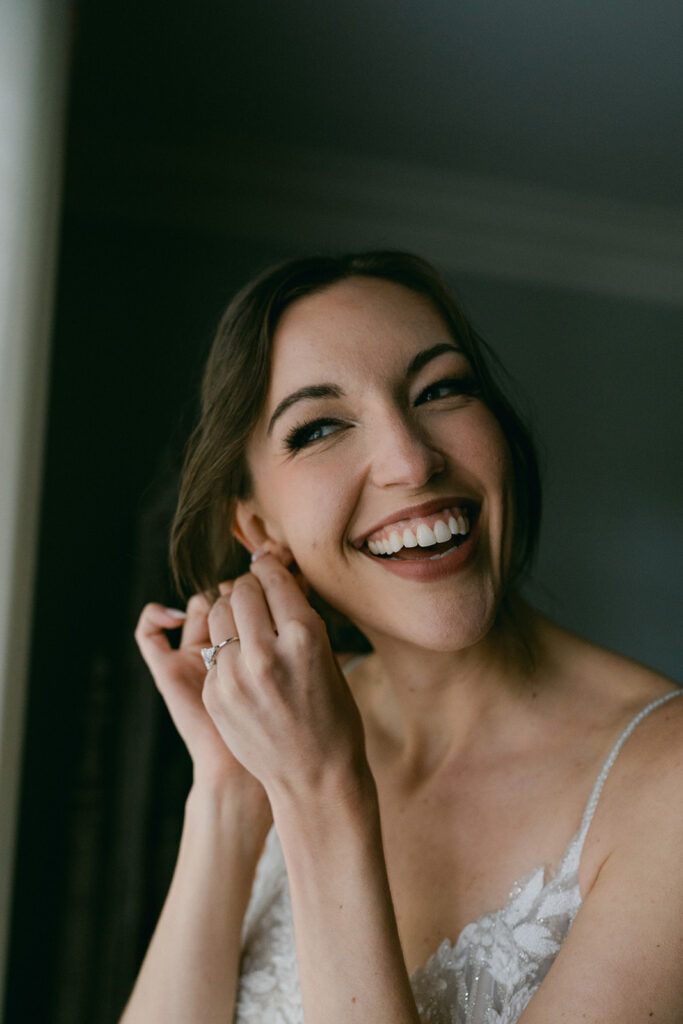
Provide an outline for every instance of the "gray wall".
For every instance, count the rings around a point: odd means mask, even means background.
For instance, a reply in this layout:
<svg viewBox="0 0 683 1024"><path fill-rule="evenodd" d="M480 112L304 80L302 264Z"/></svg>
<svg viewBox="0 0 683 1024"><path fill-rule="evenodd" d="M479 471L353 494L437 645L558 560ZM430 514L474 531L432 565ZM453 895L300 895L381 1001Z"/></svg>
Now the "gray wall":
<svg viewBox="0 0 683 1024"><path fill-rule="evenodd" d="M529 595L543 610L584 635L664 671L679 681L683 679L683 633L680 622L683 605L683 472L683 416L681 410L683 375L682 311L673 307L554 289L515 286L498 281L461 277L454 283L476 325L498 352L527 397L542 445L547 500L539 556Z"/></svg>

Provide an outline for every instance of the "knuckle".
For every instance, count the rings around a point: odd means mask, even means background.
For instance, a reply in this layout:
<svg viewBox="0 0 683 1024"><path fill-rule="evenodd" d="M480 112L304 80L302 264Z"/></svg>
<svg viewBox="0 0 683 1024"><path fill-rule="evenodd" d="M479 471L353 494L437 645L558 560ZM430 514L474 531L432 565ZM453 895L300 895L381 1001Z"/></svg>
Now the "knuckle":
<svg viewBox="0 0 683 1024"><path fill-rule="evenodd" d="M152 603L148 603L143 608L137 621L134 631L134 635L135 639L138 644L144 640L146 622L151 616L155 605Z"/></svg>
<svg viewBox="0 0 683 1024"><path fill-rule="evenodd" d="M143 621L149 617L157 606L154 602L148 602L143 608L139 616L136 629L142 625Z"/></svg>
<svg viewBox="0 0 683 1024"><path fill-rule="evenodd" d="M208 620L211 625L216 622L218 618L224 616L226 610L229 610L230 604L228 596L220 596L208 611Z"/></svg>
<svg viewBox="0 0 683 1024"><path fill-rule="evenodd" d="M261 679L270 679L276 674L277 666L277 656L273 649L261 647L253 651L250 658L252 672Z"/></svg>
<svg viewBox="0 0 683 1024"><path fill-rule="evenodd" d="M288 575L282 567L278 564L268 568L268 570L264 578L264 582L267 587L275 587L280 586L288 581Z"/></svg>
<svg viewBox="0 0 683 1024"><path fill-rule="evenodd" d="M245 573L234 580L231 586L231 593L233 594L243 587L246 586L252 586L255 582L254 577L249 573Z"/></svg>
<svg viewBox="0 0 683 1024"><path fill-rule="evenodd" d="M192 613L205 612L208 608L208 604L204 595L199 593L192 595L187 603L187 610L188 614Z"/></svg>
<svg viewBox="0 0 683 1024"><path fill-rule="evenodd" d="M297 619L293 619L288 622L284 630L284 639L289 650L295 654L309 651L316 642L318 638L318 630L314 622L308 622Z"/></svg>

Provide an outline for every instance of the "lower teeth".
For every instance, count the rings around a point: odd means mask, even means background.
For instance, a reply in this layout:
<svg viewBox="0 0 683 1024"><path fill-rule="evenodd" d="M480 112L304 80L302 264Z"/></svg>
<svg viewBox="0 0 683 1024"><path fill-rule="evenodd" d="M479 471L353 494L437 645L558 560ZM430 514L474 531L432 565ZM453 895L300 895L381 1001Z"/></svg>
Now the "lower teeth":
<svg viewBox="0 0 683 1024"><path fill-rule="evenodd" d="M458 544L452 546L446 551L430 556L428 560L436 560L440 559L444 557L450 553L458 547Z"/></svg>

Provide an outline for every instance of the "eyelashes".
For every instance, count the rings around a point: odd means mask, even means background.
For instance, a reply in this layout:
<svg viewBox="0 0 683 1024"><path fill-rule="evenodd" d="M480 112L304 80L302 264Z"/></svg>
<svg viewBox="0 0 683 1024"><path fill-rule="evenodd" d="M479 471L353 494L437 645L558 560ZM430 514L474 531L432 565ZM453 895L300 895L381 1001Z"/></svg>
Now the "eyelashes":
<svg viewBox="0 0 683 1024"><path fill-rule="evenodd" d="M310 421L298 426L294 427L287 435L284 442L288 451L292 452L297 451L304 447L329 435L324 433L326 427L344 427L343 421L327 418Z"/></svg>
<svg viewBox="0 0 683 1024"><path fill-rule="evenodd" d="M480 396L480 389L478 383L473 376L463 376L465 377L449 378L441 380L429 386L422 391L415 404L419 405L438 400L438 398L450 397L454 394L469 396ZM447 394L433 397L427 397L438 391L447 391Z"/></svg>
<svg viewBox="0 0 683 1024"><path fill-rule="evenodd" d="M298 424L289 431L284 440L284 447L288 452L293 453L337 433L348 425L345 421L328 417L321 417ZM476 397L480 396L480 388L476 379L471 375L440 380L422 390L415 402L415 406L426 404L457 396Z"/></svg>

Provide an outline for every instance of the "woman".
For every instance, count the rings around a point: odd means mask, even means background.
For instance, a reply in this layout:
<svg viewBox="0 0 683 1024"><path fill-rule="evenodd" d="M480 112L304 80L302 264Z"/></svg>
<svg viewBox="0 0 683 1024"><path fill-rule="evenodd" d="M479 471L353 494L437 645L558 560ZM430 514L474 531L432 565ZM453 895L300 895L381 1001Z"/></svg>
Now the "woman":
<svg viewBox="0 0 683 1024"><path fill-rule="evenodd" d="M185 613L150 604L136 630L140 648L193 759L194 772L176 871L162 915L123 1020L137 1022L293 1022L312 1024L432 1024L683 1021L681 816L683 707L675 683L554 626L519 597L516 587L533 554L540 513L540 491L533 443L491 372L491 358L434 270L421 260L398 252L296 261L268 272L235 297L220 328L205 374L202 417L188 452L172 543L176 575L197 590ZM340 667L344 653L369 641L371 652ZM165 635L182 621L182 643L175 651ZM329 639L335 631L345 639L338 658Z"/></svg>

